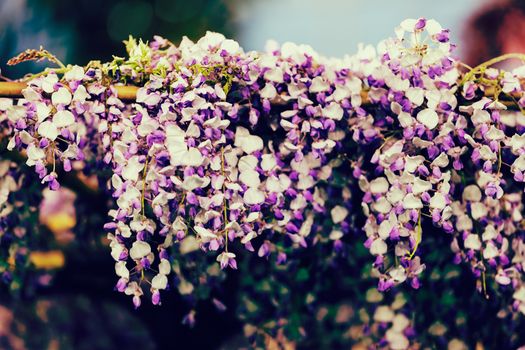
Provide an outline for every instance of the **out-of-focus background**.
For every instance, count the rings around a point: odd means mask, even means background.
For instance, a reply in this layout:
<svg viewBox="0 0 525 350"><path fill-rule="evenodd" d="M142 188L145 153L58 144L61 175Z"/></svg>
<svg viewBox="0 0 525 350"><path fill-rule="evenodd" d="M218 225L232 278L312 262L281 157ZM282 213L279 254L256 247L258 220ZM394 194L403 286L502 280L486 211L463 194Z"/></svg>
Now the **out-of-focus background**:
<svg viewBox="0 0 525 350"><path fill-rule="evenodd" d="M5 62L21 51L42 45L66 63L86 64L90 60L110 60L113 55L124 55L123 41L129 34L147 39L158 33L176 43L185 35L196 40L208 30L218 31L239 41L246 50L263 50L266 40L289 41L309 44L322 54L329 56L339 56L355 53L358 43L373 44L393 34L394 27L404 19L421 17L434 18L451 31L452 41L459 45L457 55L467 63L473 65L507 52L525 52L525 1L433 0L211 0L0 0L0 66L2 75L13 79L43 69L42 64L24 63L15 67L6 67ZM57 274L53 287L39 291L39 299L30 299L37 312L36 316L23 308L12 309L0 299L0 307L0 338L7 339L11 347L17 344L22 348L38 348L39 338L56 339L55 345L68 344L77 349L143 348L148 349L233 349L238 347L234 339L243 331L235 316L235 307L231 307L224 313L219 313L210 305L202 306L197 327L191 330L180 324L185 311L176 293L166 296L162 308L146 304L137 311L132 310L130 298L112 291L115 280L111 267L112 261L106 248L96 250L82 249L67 253L65 266ZM62 215L62 232L55 233L65 247L72 236L71 228L81 223L67 207L55 209L50 203L51 210L40 220L45 223L53 215ZM10 330L15 326L31 333L35 344L22 343ZM226 283L226 291L235 289L236 277L234 273ZM64 258L59 254L51 261L60 266ZM226 293L225 302L233 301Z"/></svg>
<svg viewBox="0 0 525 350"><path fill-rule="evenodd" d="M125 53L121 43L129 34L147 39L158 34L177 42L184 34L195 40L208 30L219 31L239 41L246 50L263 50L267 39L274 39L280 42L291 41L310 44L322 54L329 56L341 56L355 52L358 43L373 44L391 35L395 26L403 19L421 17L434 18L452 32L452 41L460 44L457 54L471 64L502 52L521 50L525 30L525 2L517 0L450 0L434 1L430 0L376 1L356 0L195 0L189 1L171 0L37 0L0 0L0 65L5 76L15 78L22 74L39 69L43 66L27 64L14 68L5 66L5 61L15 54L28 48L37 48L42 45L65 62L83 64L93 59L108 60L113 56Z"/></svg>

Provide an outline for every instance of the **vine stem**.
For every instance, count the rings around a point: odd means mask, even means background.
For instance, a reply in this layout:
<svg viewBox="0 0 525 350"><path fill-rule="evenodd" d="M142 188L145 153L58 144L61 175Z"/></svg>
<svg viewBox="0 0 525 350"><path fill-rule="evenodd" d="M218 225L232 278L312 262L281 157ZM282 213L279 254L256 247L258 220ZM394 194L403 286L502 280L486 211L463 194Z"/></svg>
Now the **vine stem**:
<svg viewBox="0 0 525 350"><path fill-rule="evenodd" d="M482 271L482 287L484 295L486 299L490 299L489 298L487 291L486 279L486 275L485 271Z"/></svg>
<svg viewBox="0 0 525 350"><path fill-rule="evenodd" d="M498 146L498 174L502 173L501 172L502 162L502 148L500 143Z"/></svg>
<svg viewBox="0 0 525 350"><path fill-rule="evenodd" d="M142 216L146 215L145 214L145 198L146 182L146 178L148 171L148 169L149 157L146 157L146 159L143 172L143 182L141 200L142 212Z"/></svg>
<svg viewBox="0 0 525 350"><path fill-rule="evenodd" d="M417 251L419 245L422 239L422 228L421 219L422 213L420 209L418 217L417 231L417 234L415 243L414 247L412 251L409 255L408 259L411 260Z"/></svg>
<svg viewBox="0 0 525 350"><path fill-rule="evenodd" d="M226 227L228 225L227 212L227 206L226 199L224 196L223 201L223 210L224 222L225 230L224 228L225 234L224 232L225 238L225 249L227 253L228 251L228 242L229 238L228 237L228 233ZM222 147L221 150L221 171L223 178L224 176L224 181L222 186L223 188L223 193L225 190L225 182L226 178L225 173L225 162L224 151L224 147Z"/></svg>
<svg viewBox="0 0 525 350"><path fill-rule="evenodd" d="M56 151L55 144L53 141L52 146L52 154L53 158L52 167L52 172L55 173L56 171Z"/></svg>
<svg viewBox="0 0 525 350"><path fill-rule="evenodd" d="M509 53L494 58L482 63L477 66L473 68L467 73L465 75L459 84L462 85L468 81L471 80L474 75L481 70L488 67L500 62L511 59L519 59L523 62L525 62L525 54L517 53Z"/></svg>

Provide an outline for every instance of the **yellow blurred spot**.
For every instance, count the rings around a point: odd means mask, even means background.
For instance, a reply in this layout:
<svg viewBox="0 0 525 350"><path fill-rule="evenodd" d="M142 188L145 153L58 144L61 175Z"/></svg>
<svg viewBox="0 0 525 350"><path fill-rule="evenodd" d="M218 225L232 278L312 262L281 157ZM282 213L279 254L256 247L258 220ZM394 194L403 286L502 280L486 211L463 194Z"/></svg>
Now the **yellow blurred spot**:
<svg viewBox="0 0 525 350"><path fill-rule="evenodd" d="M65 263L65 258L63 253L59 250L53 250L55 251L41 252L31 252L29 258L30 262L38 269L53 269L62 267Z"/></svg>
<svg viewBox="0 0 525 350"><path fill-rule="evenodd" d="M49 215L46 220L45 225L55 234L70 230L75 227L76 223L76 217L70 214L64 212L60 212L55 214Z"/></svg>
<svg viewBox="0 0 525 350"><path fill-rule="evenodd" d="M97 191L100 189L98 179L96 175L88 176L84 175L81 171L77 175L78 179L82 182L90 189L93 191Z"/></svg>
<svg viewBox="0 0 525 350"><path fill-rule="evenodd" d="M51 339L48 345L47 350L59 350L60 348L60 343L58 339L54 338L55 339Z"/></svg>
<svg viewBox="0 0 525 350"><path fill-rule="evenodd" d="M48 312L52 304L50 300L38 300L36 304L36 313L39 318L46 323L48 322Z"/></svg>
<svg viewBox="0 0 525 350"><path fill-rule="evenodd" d="M273 337L265 333L264 335L265 339L265 348L268 350L295 350L296 346L294 342L289 341L284 335L283 331L281 330L279 331L278 332L277 337Z"/></svg>
<svg viewBox="0 0 525 350"><path fill-rule="evenodd" d="M14 255L9 255L8 259L7 257L7 262L9 265L8 270L10 271L14 271L16 266L16 263Z"/></svg>

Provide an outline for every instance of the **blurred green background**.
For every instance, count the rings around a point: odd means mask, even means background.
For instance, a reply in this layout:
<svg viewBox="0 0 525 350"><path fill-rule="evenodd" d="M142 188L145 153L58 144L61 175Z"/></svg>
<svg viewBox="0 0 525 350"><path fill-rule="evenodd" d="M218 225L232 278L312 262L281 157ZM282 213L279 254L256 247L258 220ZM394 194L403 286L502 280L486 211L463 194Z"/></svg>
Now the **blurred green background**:
<svg viewBox="0 0 525 350"><path fill-rule="evenodd" d="M226 2L222 0L193 0L189 1L171 0L146 1L142 0L118 1L95 0L0 0L0 52L2 73L6 76L16 78L26 73L41 70L45 65L28 63L18 67L5 67L6 60L27 48L37 48L42 45L66 63L84 64L91 60L111 60L112 55L124 55L125 51L122 42L129 34L147 40L157 34L178 41L184 35L196 40L208 30L217 31L231 36L234 31L234 27L231 22L233 1Z"/></svg>

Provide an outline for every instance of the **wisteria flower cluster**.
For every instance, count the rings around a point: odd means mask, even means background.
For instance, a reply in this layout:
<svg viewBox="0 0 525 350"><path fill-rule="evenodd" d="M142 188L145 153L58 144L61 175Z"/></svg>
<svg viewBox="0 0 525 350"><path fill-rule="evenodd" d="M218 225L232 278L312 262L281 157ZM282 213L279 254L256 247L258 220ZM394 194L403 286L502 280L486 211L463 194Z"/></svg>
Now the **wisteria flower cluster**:
<svg viewBox="0 0 525 350"><path fill-rule="evenodd" d="M239 259L252 253L284 269L299 252L319 246L326 256L344 257L357 242L370 250L369 275L377 279L378 291L399 290L405 282L417 290L435 267L425 258L435 250L451 252L443 255L471 270L481 293L502 298L502 312L515 316L525 313L525 240L522 197L525 170L524 65L509 72L490 68L491 62L470 69L454 57L448 31L433 20L419 19L403 21L393 37L374 47L361 47L357 54L340 59L324 58L307 45L269 43L267 52L244 52L237 42L211 32L194 43L185 37L178 46L158 36L149 44L131 38L126 43L129 58L115 58L111 63L53 68L28 80L21 99L0 102L0 121L8 150L22 153L43 184L53 190L59 189L62 175L75 171L99 175L100 182L114 199L105 228L115 266L117 290L131 296L137 308L146 294L153 304L161 304L161 291L176 287L182 295L191 295L203 278L190 281L179 264L184 255L199 253L213 258L221 269L239 269ZM404 303L399 300L392 305L377 306L372 315L360 317L364 323L378 323L354 332L370 334L385 348L408 349L416 325L402 311ZM21 175L9 162L1 161L0 172L0 230L18 232L7 220L14 204L11 193L19 189ZM119 97L118 87L123 84L138 86L134 103ZM220 274L216 265L207 265L204 280ZM192 324L194 315L191 311L185 320ZM442 246L431 246L438 235Z"/></svg>

